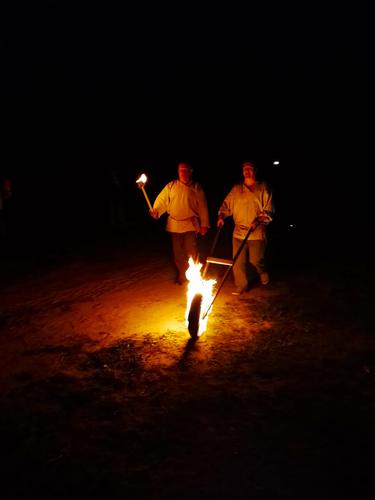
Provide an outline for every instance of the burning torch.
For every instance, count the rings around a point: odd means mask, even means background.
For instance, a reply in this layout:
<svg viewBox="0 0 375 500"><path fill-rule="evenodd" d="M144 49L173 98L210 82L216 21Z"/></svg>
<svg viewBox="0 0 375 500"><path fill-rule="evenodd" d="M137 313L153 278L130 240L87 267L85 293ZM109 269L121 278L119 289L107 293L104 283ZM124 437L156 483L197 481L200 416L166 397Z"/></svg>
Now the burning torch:
<svg viewBox="0 0 375 500"><path fill-rule="evenodd" d="M138 185L139 189L141 189L143 193L150 210L151 211L152 211L152 207L149 199L146 192L144 187L147 181L147 176L144 174L142 174L136 182Z"/></svg>

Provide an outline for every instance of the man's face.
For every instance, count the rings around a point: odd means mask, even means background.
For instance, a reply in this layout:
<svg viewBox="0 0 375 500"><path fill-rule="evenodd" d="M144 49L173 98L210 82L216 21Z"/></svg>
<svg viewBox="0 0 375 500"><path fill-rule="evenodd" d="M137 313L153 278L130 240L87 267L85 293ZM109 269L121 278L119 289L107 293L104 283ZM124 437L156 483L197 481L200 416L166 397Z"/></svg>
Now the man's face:
<svg viewBox="0 0 375 500"><path fill-rule="evenodd" d="M179 164L178 170L179 180L184 183L188 183L190 179L192 169L188 166L190 165L182 164L180 166Z"/></svg>
<svg viewBox="0 0 375 500"><path fill-rule="evenodd" d="M245 181L251 181L255 182L255 170L253 166L249 165L245 165L243 168L243 174Z"/></svg>

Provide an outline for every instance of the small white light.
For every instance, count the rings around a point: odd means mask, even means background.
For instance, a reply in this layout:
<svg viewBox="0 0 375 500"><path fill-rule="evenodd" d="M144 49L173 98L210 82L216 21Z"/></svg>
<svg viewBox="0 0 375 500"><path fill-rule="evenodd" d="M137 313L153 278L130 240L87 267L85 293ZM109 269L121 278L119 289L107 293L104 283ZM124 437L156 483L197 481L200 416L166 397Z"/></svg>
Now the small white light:
<svg viewBox="0 0 375 500"><path fill-rule="evenodd" d="M274 160L273 165L275 165L275 166L280 164L280 162L279 161L275 161Z"/></svg>
<svg viewBox="0 0 375 500"><path fill-rule="evenodd" d="M295 228L295 224L289 224L290 229L291 228Z"/></svg>

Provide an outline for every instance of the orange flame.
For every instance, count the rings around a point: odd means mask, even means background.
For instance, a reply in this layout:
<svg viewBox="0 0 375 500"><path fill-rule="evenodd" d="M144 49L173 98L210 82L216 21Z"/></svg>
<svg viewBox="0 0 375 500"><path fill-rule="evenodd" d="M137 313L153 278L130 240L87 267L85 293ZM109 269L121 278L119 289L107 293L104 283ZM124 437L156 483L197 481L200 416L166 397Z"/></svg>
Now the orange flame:
<svg viewBox="0 0 375 500"><path fill-rule="evenodd" d="M202 295L202 301L199 324L198 336L200 336L206 331L208 318L209 315L212 310L212 306L203 320L203 317L213 298L213 287L216 283L216 280L212 279L208 280L204 280L201 275L202 263L195 263L191 257L189 260L189 267L186 272L186 276L189 282L187 292L187 305L185 313L185 320L188 327L188 317L192 301L195 295L198 293Z"/></svg>

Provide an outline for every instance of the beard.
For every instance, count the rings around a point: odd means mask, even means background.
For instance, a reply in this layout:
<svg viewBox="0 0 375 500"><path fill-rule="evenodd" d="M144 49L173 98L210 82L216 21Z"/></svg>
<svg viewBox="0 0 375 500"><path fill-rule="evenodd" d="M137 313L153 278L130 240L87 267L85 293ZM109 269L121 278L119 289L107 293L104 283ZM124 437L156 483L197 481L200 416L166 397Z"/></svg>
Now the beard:
<svg viewBox="0 0 375 500"><path fill-rule="evenodd" d="M255 180L253 177L245 177L244 182L247 186L251 186L255 184L256 181Z"/></svg>

